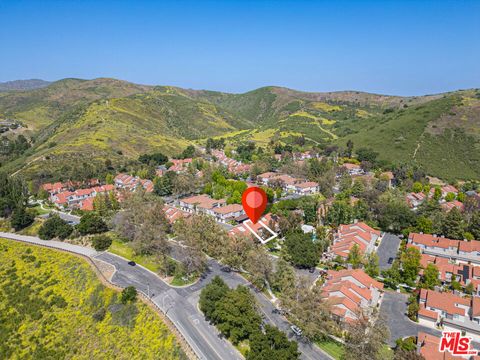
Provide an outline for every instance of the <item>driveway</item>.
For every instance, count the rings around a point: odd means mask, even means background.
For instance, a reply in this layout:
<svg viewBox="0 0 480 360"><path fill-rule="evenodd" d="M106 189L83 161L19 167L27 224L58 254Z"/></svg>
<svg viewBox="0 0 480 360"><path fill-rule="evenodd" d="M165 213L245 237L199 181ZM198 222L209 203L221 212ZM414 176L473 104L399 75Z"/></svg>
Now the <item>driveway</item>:
<svg viewBox="0 0 480 360"><path fill-rule="evenodd" d="M417 336L418 332L420 331L437 336L441 336L441 331L421 325L410 320L407 316L407 307L408 295L399 293L387 291L384 295L381 305L380 311L380 315L387 321L387 325L390 331L390 339L389 344L394 347L396 339L412 336Z"/></svg>
<svg viewBox="0 0 480 360"><path fill-rule="evenodd" d="M390 268L392 264L388 264L389 258L396 258L401 241L401 239L397 236L389 233L385 233L382 240L380 245L377 250L377 253L379 257L379 262L380 270L385 270Z"/></svg>

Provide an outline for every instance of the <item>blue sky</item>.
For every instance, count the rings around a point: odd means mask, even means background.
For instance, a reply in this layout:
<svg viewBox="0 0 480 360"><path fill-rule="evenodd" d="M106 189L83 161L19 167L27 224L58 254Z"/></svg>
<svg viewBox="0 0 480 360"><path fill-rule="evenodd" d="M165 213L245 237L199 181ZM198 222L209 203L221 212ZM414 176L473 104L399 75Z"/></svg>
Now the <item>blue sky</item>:
<svg viewBox="0 0 480 360"><path fill-rule="evenodd" d="M242 92L266 85L279 85L307 91L357 90L400 95L419 95L480 86L480 1L392 1L308 1L304 0L290 1L200 1L150 1L142 0L52 1L0 0L0 81L31 78L55 80L67 77L89 78L114 77L138 83L172 85L190 88Z"/></svg>

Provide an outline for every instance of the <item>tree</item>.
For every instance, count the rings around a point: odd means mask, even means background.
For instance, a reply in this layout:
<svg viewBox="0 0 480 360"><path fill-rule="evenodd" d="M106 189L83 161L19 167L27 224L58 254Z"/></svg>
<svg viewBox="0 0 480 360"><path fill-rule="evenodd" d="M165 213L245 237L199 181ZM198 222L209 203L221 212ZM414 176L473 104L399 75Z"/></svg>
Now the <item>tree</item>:
<svg viewBox="0 0 480 360"><path fill-rule="evenodd" d="M378 214L378 220L379 226L383 229L387 231L392 231L396 233L400 233L404 228L411 226L415 223L415 215L407 205L404 201L392 200L385 203L380 203L377 210Z"/></svg>
<svg viewBox="0 0 480 360"><path fill-rule="evenodd" d="M449 202L455 200L455 194L451 192L449 192L445 197L445 201Z"/></svg>
<svg viewBox="0 0 480 360"><path fill-rule="evenodd" d="M464 220L461 213L457 208L453 208L446 216L442 226L443 230L443 234L448 238L455 239L463 239L463 235L465 230Z"/></svg>
<svg viewBox="0 0 480 360"><path fill-rule="evenodd" d="M246 355L246 360L268 360L273 359L292 360L299 359L300 354L298 351L298 345L293 339L291 342L283 332L272 326L266 324L264 332L258 331L254 332L250 338L249 344L250 348Z"/></svg>
<svg viewBox="0 0 480 360"><path fill-rule="evenodd" d="M389 337L389 330L382 318L377 319L371 326L367 318L361 314L358 320L347 325L347 334L345 338L345 360L381 360L382 358L381 351L386 344Z"/></svg>
<svg viewBox="0 0 480 360"><path fill-rule="evenodd" d="M401 276L400 269L400 265L398 260L395 260L393 263L391 268L386 270L382 271L382 276L384 277L384 281L385 285L395 290L396 290L398 286L401 282L402 281Z"/></svg>
<svg viewBox="0 0 480 360"><path fill-rule="evenodd" d="M417 248L413 247L408 247L403 253L401 257L403 270L403 279L408 285L413 286L419 271L420 265L421 256L420 252Z"/></svg>
<svg viewBox="0 0 480 360"><path fill-rule="evenodd" d="M309 234L305 234L301 231L294 231L287 234L284 242L284 246L286 258L290 261L296 266L302 268L310 268L316 266L320 258L316 250L316 246Z"/></svg>
<svg viewBox="0 0 480 360"><path fill-rule="evenodd" d="M329 209L326 218L326 223L334 226L337 226L341 224L350 224L353 220L353 209L351 205L344 200L335 200L332 205Z"/></svg>
<svg viewBox="0 0 480 360"><path fill-rule="evenodd" d="M461 285L456 279L452 279L450 286L451 289L455 291L460 291L462 290L462 286Z"/></svg>
<svg viewBox="0 0 480 360"><path fill-rule="evenodd" d="M472 295L475 289L473 284L474 283L470 282L466 285L465 290L465 292L470 295Z"/></svg>
<svg viewBox="0 0 480 360"><path fill-rule="evenodd" d="M108 231L108 227L100 216L93 212L89 212L81 217L80 222L77 226L77 230L79 231L81 235L94 234L102 233Z"/></svg>
<svg viewBox="0 0 480 360"><path fill-rule="evenodd" d="M217 302L221 300L227 293L230 289L225 283L219 276L215 276L211 283L206 286L202 290L200 294L199 304L200 310L204 313L206 320L211 320L216 307Z"/></svg>
<svg viewBox="0 0 480 360"><path fill-rule="evenodd" d="M418 193L422 192L423 188L423 184L420 182L415 182L413 185L413 189L412 187L413 192Z"/></svg>
<svg viewBox="0 0 480 360"><path fill-rule="evenodd" d="M439 271L437 267L433 264L429 263L431 264L428 264L423 273L422 283L421 281L422 288L431 289L433 290L435 286L439 285L440 284L439 277Z"/></svg>
<svg viewBox="0 0 480 360"><path fill-rule="evenodd" d="M296 277L293 286L283 290L280 296L281 306L289 312L291 318L302 330L305 337L310 340L318 339L326 336L326 334L334 333L338 330L336 324L331 318L330 307L323 295L321 286L317 284L312 285L310 280L306 277Z"/></svg>
<svg viewBox="0 0 480 360"><path fill-rule="evenodd" d="M375 163L378 155L378 153L368 148L361 148L357 150L357 158L360 162L365 161L367 161L373 164Z"/></svg>
<svg viewBox="0 0 480 360"><path fill-rule="evenodd" d="M38 232L39 237L44 240L49 240L55 238L64 239L68 237L73 231L73 227L71 226L57 215L52 215L43 223Z"/></svg>
<svg viewBox="0 0 480 360"><path fill-rule="evenodd" d="M373 252L367 254L365 264L365 271L369 276L374 277L378 276L380 271L379 266L379 258L377 254Z"/></svg>
<svg viewBox="0 0 480 360"><path fill-rule="evenodd" d="M442 193L440 188L439 187L435 187L433 198L434 200L438 201L442 197Z"/></svg>
<svg viewBox="0 0 480 360"><path fill-rule="evenodd" d="M95 250L100 251L104 251L108 249L111 245L112 244L112 240L109 236L105 235L97 235L92 238L92 244Z"/></svg>
<svg viewBox="0 0 480 360"><path fill-rule="evenodd" d="M416 296L410 296L408 300L407 315L412 321L416 321L417 319L419 309L419 305Z"/></svg>
<svg viewBox="0 0 480 360"><path fill-rule="evenodd" d="M346 156L351 159L353 150L354 144L353 142L350 138L347 142L346 147Z"/></svg>
<svg viewBox="0 0 480 360"><path fill-rule="evenodd" d="M220 225L211 217L206 215L201 214L199 215L193 215L186 219L180 219L175 222L173 228L178 240L187 246L198 247L203 252L214 258L221 259L225 254L229 240L229 236L225 229Z"/></svg>
<svg viewBox="0 0 480 360"><path fill-rule="evenodd" d="M236 289L228 291L216 304L212 317L213 322L216 324L221 333L230 339L233 344L237 344L242 341L249 338L254 332L258 331L261 322L261 318L256 311L256 304L254 296L250 292L248 288L243 286L238 286Z"/></svg>
<svg viewBox="0 0 480 360"><path fill-rule="evenodd" d="M156 178L154 180L154 191L157 195L162 196L164 196L171 195L173 191L173 187L175 183L177 175L175 172L171 171L167 171L162 177Z"/></svg>
<svg viewBox="0 0 480 360"><path fill-rule="evenodd" d="M359 246L355 243L350 250L348 254L347 261L347 263L351 264L354 269L358 269L362 264L363 257L362 256Z"/></svg>
<svg viewBox="0 0 480 360"><path fill-rule="evenodd" d="M272 263L271 259L266 250L263 246L257 245L250 250L246 259L245 266L245 270L250 274L252 283L261 289L262 289L266 286L268 287L273 270Z"/></svg>
<svg viewBox="0 0 480 360"><path fill-rule="evenodd" d="M416 228L418 232L422 232L426 234L431 234L433 231L433 221L430 219L424 216L419 216L417 219L416 224Z"/></svg>
<svg viewBox="0 0 480 360"><path fill-rule="evenodd" d="M194 157L195 153L195 148L193 145L189 145L188 147L184 149L180 156L180 158L184 159L189 158L190 158Z"/></svg>
<svg viewBox="0 0 480 360"><path fill-rule="evenodd" d="M469 232L471 232L475 239L480 239L480 211L475 211L472 216L471 219L471 224L469 227Z"/></svg>
<svg viewBox="0 0 480 360"><path fill-rule="evenodd" d="M18 204L14 211L13 212L11 218L11 224L15 230L16 231L18 231L28 226L33 223L34 219L34 215L27 211L25 206L22 204Z"/></svg>
<svg viewBox="0 0 480 360"><path fill-rule="evenodd" d="M122 290L121 297L121 301L123 304L127 304L129 302L133 302L136 300L137 296L137 292L136 288L132 286L128 286Z"/></svg>
<svg viewBox="0 0 480 360"><path fill-rule="evenodd" d="M273 275L272 284L272 289L280 294L284 291L293 287L295 283L295 269L284 260L280 258L276 264L276 270Z"/></svg>

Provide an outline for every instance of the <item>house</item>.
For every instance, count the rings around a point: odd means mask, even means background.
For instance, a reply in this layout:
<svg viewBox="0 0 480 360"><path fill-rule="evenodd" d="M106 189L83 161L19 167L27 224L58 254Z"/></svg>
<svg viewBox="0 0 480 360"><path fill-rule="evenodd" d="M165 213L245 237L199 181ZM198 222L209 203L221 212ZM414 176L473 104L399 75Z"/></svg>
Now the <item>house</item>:
<svg viewBox="0 0 480 360"><path fill-rule="evenodd" d="M467 241L465 240L454 240L435 235L416 233L410 233L408 239L408 245L417 247L421 252L425 254L447 258L453 261L463 263L480 265L480 241L476 240Z"/></svg>
<svg viewBox="0 0 480 360"><path fill-rule="evenodd" d="M302 195L310 195L315 194L319 192L319 184L315 182L310 182L305 182L298 183L291 185L291 188L295 194Z"/></svg>
<svg viewBox="0 0 480 360"><path fill-rule="evenodd" d="M420 324L434 328L438 326L442 326L444 331L460 331L466 335L472 337L477 342L480 338L480 302L478 297L469 298L445 292L440 292L431 290L421 289L419 296L419 302L420 308L418 312L418 318Z"/></svg>
<svg viewBox="0 0 480 360"><path fill-rule="evenodd" d="M132 176L128 174L120 173L114 179L114 183L116 188L125 190L129 191L133 191L141 187L147 192L153 192L154 188L154 185L152 181L147 179L142 179L136 176Z"/></svg>
<svg viewBox="0 0 480 360"><path fill-rule="evenodd" d="M66 191L54 194L50 196L50 201L54 202L58 207L81 208L85 208L85 210L93 209L93 198L100 194L110 192L115 190L114 186L109 184L109 185L96 186L96 187L84 189L80 189L73 191ZM90 200L83 204L87 199L92 199L90 204Z"/></svg>
<svg viewBox="0 0 480 360"><path fill-rule="evenodd" d="M179 173L187 170L190 163L191 164L193 160L192 158L187 158L185 159L172 159L169 161L173 164L169 169L168 167L168 171L173 171L177 173Z"/></svg>
<svg viewBox="0 0 480 360"><path fill-rule="evenodd" d="M45 183L40 187L51 195L54 195L67 190L68 189L68 185L65 183L59 182L55 182L57 183Z"/></svg>
<svg viewBox="0 0 480 360"><path fill-rule="evenodd" d="M445 202L440 204L441 208L445 211L448 212L454 208L456 208L462 212L464 211L464 207L465 208L463 203L457 200L452 200L454 201Z"/></svg>
<svg viewBox="0 0 480 360"><path fill-rule="evenodd" d="M322 293L332 307L332 314L337 320L350 322L358 319L360 312L367 314L370 313L371 309L379 304L383 290L383 284L375 280L360 269L354 270L343 270L337 271L329 270L324 284L322 289Z"/></svg>
<svg viewBox="0 0 480 360"><path fill-rule="evenodd" d="M472 278L472 273L474 268L475 267L467 264L457 264L453 262L449 261L449 259L425 254L421 254L421 265L424 269L430 264L435 265L439 272L439 279L443 285L449 285L452 281L456 281L463 286L467 285L471 282Z"/></svg>
<svg viewBox="0 0 480 360"><path fill-rule="evenodd" d="M227 203L225 199L212 199L207 195L203 194L184 198L178 200L178 204L182 210L191 213L200 213L198 212L204 213L215 216L213 209L219 207L223 206Z"/></svg>
<svg viewBox="0 0 480 360"><path fill-rule="evenodd" d="M241 162L234 159L230 158L221 150L212 150L212 155L215 156L222 165L226 166L229 171L230 172L238 175L244 173L248 173L251 169L251 165L249 164L245 164Z"/></svg>
<svg viewBox="0 0 480 360"><path fill-rule="evenodd" d="M347 172L351 175L360 175L364 173L364 171L361 167L360 165L351 163L344 163L342 166L343 168L347 170Z"/></svg>
<svg viewBox="0 0 480 360"><path fill-rule="evenodd" d="M418 233L409 233L408 243L412 244L418 247L422 252L429 251L436 253L445 253L455 251L458 249L458 240L453 240L443 237L435 235Z"/></svg>
<svg viewBox="0 0 480 360"><path fill-rule="evenodd" d="M175 207L168 205L164 205L163 210L167 219L168 220L170 224L172 224L176 221L181 218L188 218L191 214L187 212L181 210Z"/></svg>
<svg viewBox="0 0 480 360"><path fill-rule="evenodd" d="M448 351L444 352L440 352L439 350L441 338L424 332L419 332L417 338L417 345L419 354L423 356L425 360L455 360L462 359L461 357L455 356Z"/></svg>
<svg viewBox="0 0 480 360"><path fill-rule="evenodd" d="M387 182L389 188L392 188L393 186L393 182L395 177L394 176L393 172L389 171L388 171L380 174L380 179L385 179Z"/></svg>
<svg viewBox="0 0 480 360"><path fill-rule="evenodd" d="M257 240L261 243L264 244L272 240L279 235L274 231L277 231L277 217L269 213L260 218L258 222L254 224L251 220L247 220L229 230L228 234L231 236L243 236L252 237Z"/></svg>
<svg viewBox="0 0 480 360"><path fill-rule="evenodd" d="M359 222L353 224L345 225L341 224L336 232L335 231L333 242L329 249L327 256L332 259L338 256L346 260L352 247L357 244L361 253L370 253L375 247L376 243L381 237L381 232L372 228L363 222Z"/></svg>
<svg viewBox="0 0 480 360"><path fill-rule="evenodd" d="M273 172L268 172L260 174L257 177L257 181L262 184L267 186L271 178L278 176L280 174Z"/></svg>
<svg viewBox="0 0 480 360"><path fill-rule="evenodd" d="M238 204L229 204L229 205L213 208L213 212L217 221L225 223L238 217L244 214L243 206Z"/></svg>
<svg viewBox="0 0 480 360"><path fill-rule="evenodd" d="M409 192L405 197L406 201L410 208L416 209L428 198L425 194L421 192L417 193L413 192Z"/></svg>

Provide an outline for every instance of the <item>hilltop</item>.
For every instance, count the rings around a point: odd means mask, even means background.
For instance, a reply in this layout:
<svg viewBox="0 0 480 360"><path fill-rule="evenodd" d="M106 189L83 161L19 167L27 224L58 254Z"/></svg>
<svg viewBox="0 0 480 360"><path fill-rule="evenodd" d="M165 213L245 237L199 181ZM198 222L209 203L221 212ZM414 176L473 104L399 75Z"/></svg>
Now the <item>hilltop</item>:
<svg viewBox="0 0 480 360"><path fill-rule="evenodd" d="M1 83L0 84L0 91L4 91L25 90L31 90L48 86L50 82L39 79L31 79L27 80L21 80L9 81Z"/></svg>
<svg viewBox="0 0 480 360"><path fill-rule="evenodd" d="M348 140L353 140L355 148L368 147L378 152L380 158L391 163L415 162L431 174L445 179L462 178L480 178L480 90L464 90L441 94L410 97L391 96L352 91L311 93L278 87L265 87L241 94L185 89L168 86L145 86L114 79L102 78L93 80L65 79L34 90L0 92L0 117L15 119L23 124L34 141L32 148L12 162L6 164L7 171L19 170L30 176L42 176L47 178L60 171L66 171L75 164L92 163L100 164L108 159L115 163L137 158L140 153L160 151L173 156L191 143L203 143L209 137L226 137L231 145L252 140L261 146L267 146L272 140L283 143L295 143L299 137L303 137L307 147L335 145L344 146Z"/></svg>

